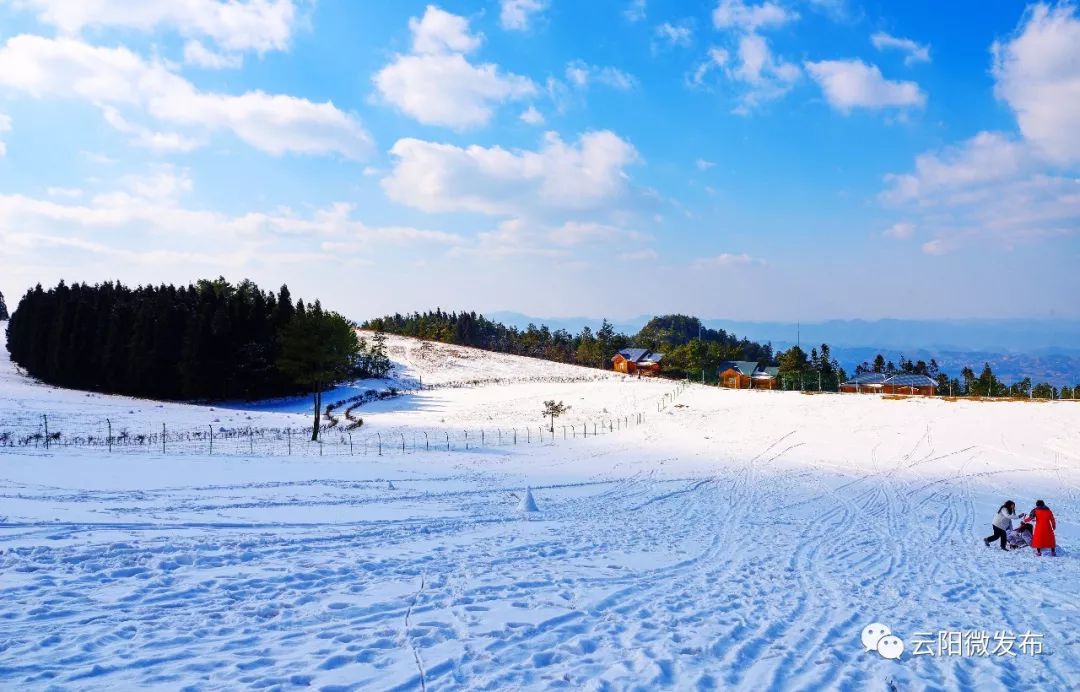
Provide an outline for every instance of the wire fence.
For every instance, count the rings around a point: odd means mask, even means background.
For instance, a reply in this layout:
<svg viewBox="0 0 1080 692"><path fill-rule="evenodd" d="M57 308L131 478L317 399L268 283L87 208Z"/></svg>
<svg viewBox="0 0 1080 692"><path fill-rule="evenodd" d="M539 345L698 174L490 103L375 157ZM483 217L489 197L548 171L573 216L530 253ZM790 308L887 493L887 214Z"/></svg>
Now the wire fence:
<svg viewBox="0 0 1080 692"><path fill-rule="evenodd" d="M0 450L60 453L77 450L89 450L107 454L234 456L381 456L436 452L473 451L521 446L564 443L623 432L647 423L647 411L637 412L581 418L565 415L539 423L461 429L446 427L424 429L408 428L368 431L361 428L351 428L339 422L321 424L316 442L311 440L312 426L280 427L251 425L231 426L209 423L203 426L135 423L78 415L25 413L17 418L0 422ZM656 402L658 413L675 404L676 397L687 388L685 382L676 384ZM387 398L409 391L373 390L374 394L364 393L358 397Z"/></svg>

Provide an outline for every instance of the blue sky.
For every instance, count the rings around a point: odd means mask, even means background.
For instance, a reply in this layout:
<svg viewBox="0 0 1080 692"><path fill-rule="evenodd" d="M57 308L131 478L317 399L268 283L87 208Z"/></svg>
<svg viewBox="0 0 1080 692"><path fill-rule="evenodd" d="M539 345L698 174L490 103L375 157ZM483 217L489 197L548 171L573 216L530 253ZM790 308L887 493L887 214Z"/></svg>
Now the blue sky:
<svg viewBox="0 0 1080 692"><path fill-rule="evenodd" d="M783 2L706 2L515 0L437 4L274 0L242 1L0 0L0 288L12 303L30 284L69 281L180 282L216 275L290 287L355 317L433 307L620 316L679 311L710 317L766 320L903 317L1080 316L1080 11L1072 4Z"/></svg>

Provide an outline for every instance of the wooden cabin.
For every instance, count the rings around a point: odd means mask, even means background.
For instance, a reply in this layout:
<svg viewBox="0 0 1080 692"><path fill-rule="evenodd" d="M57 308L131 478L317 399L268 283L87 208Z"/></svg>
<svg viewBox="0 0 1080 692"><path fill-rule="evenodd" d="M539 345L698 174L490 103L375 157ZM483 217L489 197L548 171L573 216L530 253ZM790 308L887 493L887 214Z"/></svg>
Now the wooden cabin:
<svg viewBox="0 0 1080 692"><path fill-rule="evenodd" d="M753 376L759 370L758 363L750 361L722 361L718 368L719 382L721 387L740 389L749 389L753 387Z"/></svg>
<svg viewBox="0 0 1080 692"><path fill-rule="evenodd" d="M881 393L883 390L883 385L886 379L885 375L881 373L871 372L863 372L840 384L840 391L847 393Z"/></svg>
<svg viewBox="0 0 1080 692"><path fill-rule="evenodd" d="M612 359L612 364L615 371L630 375L654 375L659 374L662 368L663 354L640 348L626 348L618 352Z"/></svg>
<svg viewBox="0 0 1080 692"><path fill-rule="evenodd" d="M934 396L938 385L935 380L926 375L918 374L899 374L885 379L882 385L882 391L887 394Z"/></svg>
<svg viewBox="0 0 1080 692"><path fill-rule="evenodd" d="M772 390L779 387L779 367L768 366L766 367L760 367L751 375L751 388Z"/></svg>

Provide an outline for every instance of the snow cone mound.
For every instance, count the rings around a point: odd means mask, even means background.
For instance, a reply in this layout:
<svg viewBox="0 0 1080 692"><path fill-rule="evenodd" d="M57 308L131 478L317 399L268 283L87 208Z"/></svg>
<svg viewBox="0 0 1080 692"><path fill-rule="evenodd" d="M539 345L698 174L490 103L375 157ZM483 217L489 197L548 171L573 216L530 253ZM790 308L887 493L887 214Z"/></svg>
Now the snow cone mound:
<svg viewBox="0 0 1080 692"><path fill-rule="evenodd" d="M521 512L531 513L540 511L539 510L530 488L528 486L518 505L518 511Z"/></svg>

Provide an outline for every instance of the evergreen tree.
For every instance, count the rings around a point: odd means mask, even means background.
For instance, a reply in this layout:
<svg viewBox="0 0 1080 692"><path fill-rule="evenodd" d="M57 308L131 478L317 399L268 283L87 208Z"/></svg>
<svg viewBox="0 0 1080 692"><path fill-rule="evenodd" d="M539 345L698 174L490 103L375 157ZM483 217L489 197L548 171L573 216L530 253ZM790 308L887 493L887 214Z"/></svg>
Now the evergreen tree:
<svg viewBox="0 0 1080 692"><path fill-rule="evenodd" d="M282 371L296 383L302 385L312 394L314 411L312 442L318 439L322 392L326 387L348 375L355 367L359 346L354 326L338 313L323 312L317 300L312 309L300 314L300 310L285 328L282 335L282 349L278 364Z"/></svg>
<svg viewBox="0 0 1080 692"><path fill-rule="evenodd" d="M544 402L545 407L541 414L544 416L550 418L550 432L554 434L554 420L568 411L570 407L565 405L562 401L549 400Z"/></svg>
<svg viewBox="0 0 1080 692"><path fill-rule="evenodd" d="M281 350L280 335L297 314L286 286L277 295L263 292L248 280L234 286L220 278L180 287L168 285L129 288L109 282L95 285L61 283L46 291L39 285L27 292L17 306L8 326L8 347L12 360L33 376L51 384L162 399L251 399L295 393L299 386L276 365Z"/></svg>
<svg viewBox="0 0 1080 692"><path fill-rule="evenodd" d="M382 332L376 332L372 339L372 346L365 354L367 375L376 378L383 378L387 376L391 370L392 364L387 351L386 342L386 335Z"/></svg>
<svg viewBox="0 0 1080 692"><path fill-rule="evenodd" d="M0 292L0 321L5 321L9 319L8 309L5 302L4 297L2 292Z"/></svg>
<svg viewBox="0 0 1080 692"><path fill-rule="evenodd" d="M780 352L777 356L781 380L786 382L797 381L801 390L803 383L803 378L806 372L810 370L810 362L805 352L798 346L793 346L786 351Z"/></svg>

